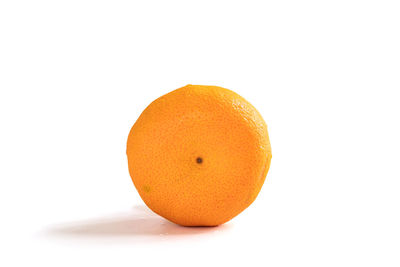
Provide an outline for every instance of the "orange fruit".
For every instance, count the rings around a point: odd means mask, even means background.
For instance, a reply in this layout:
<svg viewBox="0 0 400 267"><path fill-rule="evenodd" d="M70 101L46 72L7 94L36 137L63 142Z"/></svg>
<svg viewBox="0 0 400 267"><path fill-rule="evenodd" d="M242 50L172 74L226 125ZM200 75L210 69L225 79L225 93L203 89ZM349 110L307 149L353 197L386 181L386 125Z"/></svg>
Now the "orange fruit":
<svg viewBox="0 0 400 267"><path fill-rule="evenodd" d="M158 98L145 109L131 129L127 143L127 152L129 171L133 182L142 199L151 210L174 223L186 226L214 226L227 222L248 207L256 198L263 184L270 166L271 150L266 124L257 110L243 98L230 90L215 86L187 85Z"/></svg>

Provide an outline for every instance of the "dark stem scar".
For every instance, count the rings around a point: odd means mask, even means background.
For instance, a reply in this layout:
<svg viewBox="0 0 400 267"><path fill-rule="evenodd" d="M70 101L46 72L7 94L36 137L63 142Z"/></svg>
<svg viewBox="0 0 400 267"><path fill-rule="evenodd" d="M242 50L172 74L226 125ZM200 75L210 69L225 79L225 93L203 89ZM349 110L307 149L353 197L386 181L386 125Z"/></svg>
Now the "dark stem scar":
<svg viewBox="0 0 400 267"><path fill-rule="evenodd" d="M203 159L200 157L197 157L196 161L199 165L200 164L203 162Z"/></svg>

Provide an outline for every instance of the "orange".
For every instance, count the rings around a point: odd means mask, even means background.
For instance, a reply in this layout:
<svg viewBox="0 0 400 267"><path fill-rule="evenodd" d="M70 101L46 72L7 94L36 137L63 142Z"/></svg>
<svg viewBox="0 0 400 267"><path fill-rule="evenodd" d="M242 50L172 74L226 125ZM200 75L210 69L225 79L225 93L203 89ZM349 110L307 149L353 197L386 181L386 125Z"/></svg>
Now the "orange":
<svg viewBox="0 0 400 267"><path fill-rule="evenodd" d="M230 90L215 86L187 85L158 98L145 109L131 129L127 143L127 152L129 171L133 182L142 199L151 210L163 217L175 223L186 226L215 226L227 222L248 207L256 198L263 184L270 166L271 150L266 124L257 110L243 98Z"/></svg>

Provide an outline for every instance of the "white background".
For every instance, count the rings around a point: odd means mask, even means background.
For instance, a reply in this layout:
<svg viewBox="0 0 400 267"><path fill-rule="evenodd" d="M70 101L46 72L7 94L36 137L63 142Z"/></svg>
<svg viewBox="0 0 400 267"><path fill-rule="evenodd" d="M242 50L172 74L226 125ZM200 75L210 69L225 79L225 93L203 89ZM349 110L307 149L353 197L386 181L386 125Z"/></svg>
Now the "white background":
<svg viewBox="0 0 400 267"><path fill-rule="evenodd" d="M0 266L351 266L400 266L400 124L400 5L399 1L284 1L35 1L1 0L0 8ZM140 199L129 177L125 149L128 132L142 110L155 98L189 83L224 86L241 94L259 110L269 126L273 155L271 168L259 197L248 209L225 225L215 228L185 228L174 225L151 213Z"/></svg>

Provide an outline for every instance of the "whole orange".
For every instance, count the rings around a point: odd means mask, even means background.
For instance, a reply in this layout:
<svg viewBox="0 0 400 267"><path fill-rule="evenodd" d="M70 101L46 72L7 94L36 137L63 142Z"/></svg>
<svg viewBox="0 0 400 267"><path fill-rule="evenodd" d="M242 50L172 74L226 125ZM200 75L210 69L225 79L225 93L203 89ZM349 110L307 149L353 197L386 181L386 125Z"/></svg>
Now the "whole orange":
<svg viewBox="0 0 400 267"><path fill-rule="evenodd" d="M248 207L256 198L263 184L270 166L271 150L266 124L257 110L242 97L230 90L215 86L187 85L158 98L145 109L131 129L127 143L127 151L129 170L133 182L141 197L148 207L156 213L171 221L184 226L214 226L227 222Z"/></svg>

